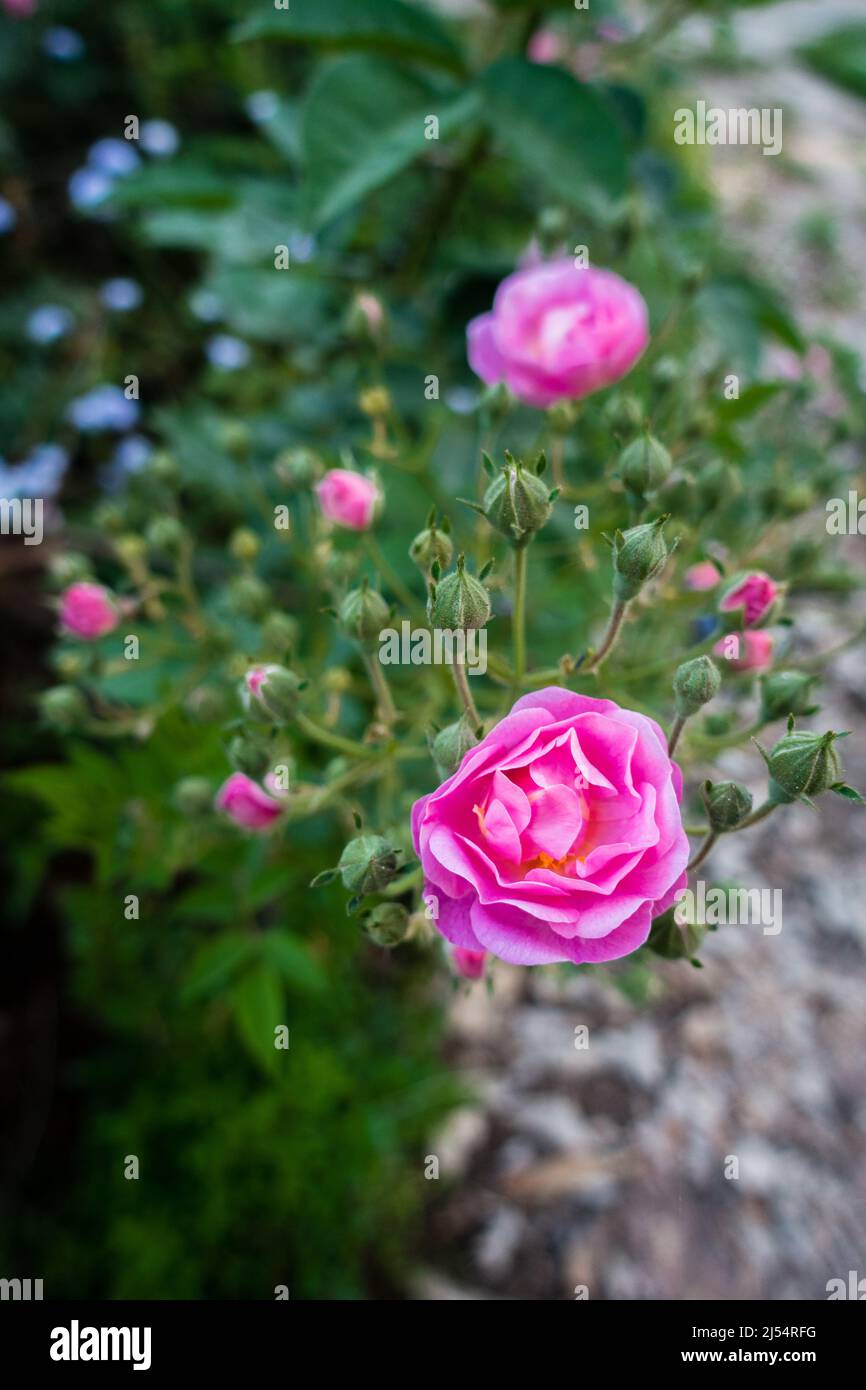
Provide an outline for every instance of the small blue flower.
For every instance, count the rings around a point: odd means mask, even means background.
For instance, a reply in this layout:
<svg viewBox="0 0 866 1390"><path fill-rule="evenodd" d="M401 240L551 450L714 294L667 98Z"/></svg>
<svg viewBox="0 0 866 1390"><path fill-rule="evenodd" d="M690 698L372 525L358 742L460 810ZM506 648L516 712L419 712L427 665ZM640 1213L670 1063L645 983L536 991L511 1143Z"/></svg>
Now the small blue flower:
<svg viewBox="0 0 866 1390"><path fill-rule="evenodd" d="M250 119L256 123L266 123L274 118L279 108L279 98L276 92L268 90L262 90L252 94L245 100L244 105L245 110Z"/></svg>
<svg viewBox="0 0 866 1390"><path fill-rule="evenodd" d="M250 360L251 352L249 346L242 340L229 334L217 334L208 340L205 349L208 359L213 366L222 371L232 371L245 367Z"/></svg>
<svg viewBox="0 0 866 1390"><path fill-rule="evenodd" d="M190 309L194 316L201 321L210 323L218 321L223 316L223 306L221 301L215 293L205 290L196 290L191 296L189 302Z"/></svg>
<svg viewBox="0 0 866 1390"><path fill-rule="evenodd" d="M83 56L86 50L86 46L82 36L72 29L65 26L54 26L46 30L42 40L42 49L50 57L60 61L74 61Z"/></svg>
<svg viewBox="0 0 866 1390"><path fill-rule="evenodd" d="M58 492L69 464L69 454L61 446L46 443L35 446L22 462L15 466L9 466L0 458L0 494L9 499L16 497L34 497L51 498Z"/></svg>
<svg viewBox="0 0 866 1390"><path fill-rule="evenodd" d="M477 408L479 398L477 392L467 387L455 387L446 392L445 402L454 413L460 415L469 415Z"/></svg>
<svg viewBox="0 0 866 1390"><path fill-rule="evenodd" d="M0 197L0 234L4 234L14 229L17 223L17 213L13 205L4 198Z"/></svg>
<svg viewBox="0 0 866 1390"><path fill-rule="evenodd" d="M128 176L140 167L140 157L129 141L113 137L106 137L94 143L88 153L88 166L112 178Z"/></svg>
<svg viewBox="0 0 866 1390"><path fill-rule="evenodd" d="M316 248L316 241L313 235L299 232L295 232L290 235L288 243L291 258L301 264L307 263L313 258Z"/></svg>
<svg viewBox="0 0 866 1390"><path fill-rule="evenodd" d="M170 122L160 119L151 119L142 124L140 130L140 143L143 149L149 154L156 157L169 157L175 154L180 144L180 138L177 130Z"/></svg>
<svg viewBox="0 0 866 1390"><path fill-rule="evenodd" d="M116 312L127 312L139 307L143 298L143 292L141 286L133 280L125 277L117 277L105 282L100 289L100 298L105 307Z"/></svg>
<svg viewBox="0 0 866 1390"><path fill-rule="evenodd" d="M45 304L32 311L26 320L25 333L29 340L41 344L49 344L65 336L73 326L74 318L71 312L63 306L52 304Z"/></svg>
<svg viewBox="0 0 866 1390"><path fill-rule="evenodd" d="M104 172L87 167L76 170L68 180L68 189L71 203L80 210L89 210L97 208L108 198L112 190L113 182Z"/></svg>
<svg viewBox="0 0 866 1390"><path fill-rule="evenodd" d="M714 615L702 615L695 618L692 623L692 635L695 642L702 642L712 635L719 625L718 618Z"/></svg>
<svg viewBox="0 0 866 1390"><path fill-rule="evenodd" d="M111 384L105 384L93 388L88 392L72 401L67 408L66 417L76 428L85 433L93 433L105 430L123 432L133 428L139 416L139 403L126 397L122 388Z"/></svg>

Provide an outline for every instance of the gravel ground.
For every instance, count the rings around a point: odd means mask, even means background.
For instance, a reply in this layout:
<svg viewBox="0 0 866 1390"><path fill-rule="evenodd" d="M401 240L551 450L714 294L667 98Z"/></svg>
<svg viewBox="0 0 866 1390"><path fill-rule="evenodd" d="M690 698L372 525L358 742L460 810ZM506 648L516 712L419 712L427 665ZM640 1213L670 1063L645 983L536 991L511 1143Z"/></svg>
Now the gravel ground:
<svg viewBox="0 0 866 1390"><path fill-rule="evenodd" d="M752 1299L825 1299L828 1279L866 1273L866 871L864 812L825 796L818 813L797 805L745 835L722 840L707 865L707 879L782 890L782 930L773 936L757 926L724 926L711 936L702 953L704 970L673 962L659 969L649 999L637 1005L599 974L522 971L498 965L491 995L480 986L459 993L452 1010L451 1049L479 1101L456 1114L430 1147L440 1160L440 1189L432 1203L416 1296L427 1299ZM866 309L861 301L859 256L866 213L863 142L866 107L798 68L791 51L815 31L817 9L825 25L864 15L863 6L792 3L744 13L739 35L756 67L746 76L702 72L695 94L722 106L780 104L785 108L785 161L719 150L717 179L733 232L749 255L773 250L779 277L796 299L809 329L828 331L866 353ZM821 695L827 728L864 730L866 662L861 648L841 653L829 666ZM803 218L820 211L834 214L840 233L834 275L847 292L830 297L819 267L796 233ZM815 600L797 606L797 639L806 650L822 651L846 635L857 618ZM727 753L720 767L760 789L761 775L753 754ZM866 788L866 737L845 744L846 776ZM862 566L866 557L863 539L851 538L841 563ZM575 1029L588 1028L588 1047L577 1047Z"/></svg>

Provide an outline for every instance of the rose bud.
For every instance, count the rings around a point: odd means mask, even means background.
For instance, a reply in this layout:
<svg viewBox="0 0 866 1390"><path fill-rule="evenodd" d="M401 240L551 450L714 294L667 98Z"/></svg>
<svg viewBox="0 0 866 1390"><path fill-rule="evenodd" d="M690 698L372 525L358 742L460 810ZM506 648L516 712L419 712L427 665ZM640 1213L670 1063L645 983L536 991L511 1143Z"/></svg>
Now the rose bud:
<svg viewBox="0 0 866 1390"><path fill-rule="evenodd" d="M370 588L365 578L359 588L351 591L345 597L339 607L338 620L347 634L362 644L377 643L381 632L390 622L391 611L388 604L377 591Z"/></svg>
<svg viewBox="0 0 866 1390"><path fill-rule="evenodd" d="M298 620L291 615L275 610L267 615L262 623L261 636L262 644L266 651L271 651L281 656L294 646L298 640L299 632Z"/></svg>
<svg viewBox="0 0 866 1390"><path fill-rule="evenodd" d="M405 940L409 930L410 920L408 911L402 904L392 903L382 903L375 907L364 919L364 928L367 934L376 945L386 948L393 948Z"/></svg>
<svg viewBox="0 0 866 1390"><path fill-rule="evenodd" d="M451 953L452 960L457 973L467 980L474 981L483 977L487 955L486 951L479 951L466 948L454 947Z"/></svg>
<svg viewBox="0 0 866 1390"><path fill-rule="evenodd" d="M465 755L478 741L465 713L459 721L445 727L432 739L431 752L437 772L442 780L450 776L456 771Z"/></svg>
<svg viewBox="0 0 866 1390"><path fill-rule="evenodd" d="M468 355L471 368L488 386L504 381L516 398L542 410L562 400L578 400L619 380L632 368L649 341L647 306L637 289L612 272L594 267L578 267L570 257L529 266L509 276L497 289L492 311L474 319L467 328Z"/></svg>
<svg viewBox="0 0 866 1390"><path fill-rule="evenodd" d="M490 617L491 610L489 597L486 589L480 581L467 573L465 569L465 558L462 554L457 558L457 569L434 586L428 608L431 624L434 628L453 631L483 628Z"/></svg>
<svg viewBox="0 0 866 1390"><path fill-rule="evenodd" d="M720 572L711 561L704 561L696 564L687 569L683 577L684 586L694 592L705 592L716 587L720 579Z"/></svg>
<svg viewBox="0 0 866 1390"><path fill-rule="evenodd" d="M727 588L720 601L720 611L727 613L736 613L741 617L742 625L747 628L753 628L768 620L781 593L781 588L765 573L758 571L739 577Z"/></svg>
<svg viewBox="0 0 866 1390"><path fill-rule="evenodd" d="M278 455L273 464L274 473L281 483L293 489L308 487L322 471L321 459L312 451L302 447L284 451Z"/></svg>
<svg viewBox="0 0 866 1390"><path fill-rule="evenodd" d="M840 782L842 775L841 762L834 746L836 739L841 736L831 731L821 735L808 731L795 731L791 725L787 734L775 744L769 755L763 754L770 774L770 799L778 803L789 803L801 798L810 799Z"/></svg>
<svg viewBox="0 0 866 1390"><path fill-rule="evenodd" d="M535 471L531 471L506 452L506 464L489 485L483 498L483 512L490 524L507 538L514 549L522 548L530 542L534 534L546 524L553 510L550 491L539 475L544 469L544 455L540 457Z"/></svg>
<svg viewBox="0 0 866 1390"><path fill-rule="evenodd" d="M303 681L292 671L275 663L252 667L245 675L242 690L242 699L246 709L252 714L273 722L282 723L292 718L296 711Z"/></svg>
<svg viewBox="0 0 866 1390"><path fill-rule="evenodd" d="M39 698L40 713L45 722L60 732L68 732L81 725L88 713L85 699L80 690L73 686L64 684L52 687L42 692Z"/></svg>
<svg viewBox="0 0 866 1390"><path fill-rule="evenodd" d="M685 959L692 960L699 949L707 932L706 925L698 923L685 923L681 925L676 918L677 908L673 907L654 919L649 937L646 944L653 953L669 960Z"/></svg>
<svg viewBox="0 0 866 1390"><path fill-rule="evenodd" d="M619 476L627 491L639 499L657 491L669 477L672 467L672 460L666 448L651 434L645 433L631 442L621 454L619 462Z"/></svg>
<svg viewBox="0 0 866 1390"><path fill-rule="evenodd" d="M273 601L268 585L255 574L245 573L234 577L228 587L229 604L233 612L241 616L254 619L260 618Z"/></svg>
<svg viewBox="0 0 866 1390"><path fill-rule="evenodd" d="M727 644L732 638L723 638L713 648L714 654L726 658L733 669L738 671L757 670L765 669L772 664L773 638L769 632L762 630L748 630L737 635L739 654L729 658L727 654Z"/></svg>
<svg viewBox="0 0 866 1390"><path fill-rule="evenodd" d="M259 537L249 528L243 527L235 530L229 538L228 546L230 553L234 558L243 563L251 563L257 558L261 550L261 543Z"/></svg>
<svg viewBox="0 0 866 1390"><path fill-rule="evenodd" d="M425 575L429 575L435 563L439 566L440 571L447 568L453 557L453 544L445 528L445 523L441 529L436 525L435 508L429 516L427 526L415 536L409 548L409 555L412 560Z"/></svg>
<svg viewBox="0 0 866 1390"><path fill-rule="evenodd" d="M659 573L666 562L669 553L662 529L668 518L666 514L653 522L639 525L622 532L616 531L613 548L614 580L614 597L617 602L625 602L634 598L645 584Z"/></svg>
<svg viewBox="0 0 866 1390"><path fill-rule="evenodd" d="M176 784L172 797L175 806L185 817L192 818L199 817L210 811L213 805L213 790L208 778L193 776L182 779Z"/></svg>
<svg viewBox="0 0 866 1390"><path fill-rule="evenodd" d="M753 801L751 793L742 785L732 781L715 783L707 781L702 789L702 799L705 805L710 826L713 831L720 833L734 829L751 812Z"/></svg>
<svg viewBox="0 0 866 1390"><path fill-rule="evenodd" d="M349 332L355 337L376 339L381 335L385 322L385 314L381 301L374 294L367 292L359 292L354 298L350 307L348 318Z"/></svg>
<svg viewBox="0 0 866 1390"><path fill-rule="evenodd" d="M811 690L818 677L795 671L777 671L761 678L760 683L762 722L768 723L776 719L785 718L791 715L804 715L816 712L817 706L812 705Z"/></svg>
<svg viewBox="0 0 866 1390"><path fill-rule="evenodd" d="M261 831L270 827L280 817L282 809L279 803L267 794L261 787L242 772L232 773L219 790L214 803L217 809L223 811L239 826L247 830Z"/></svg>
<svg viewBox="0 0 866 1390"><path fill-rule="evenodd" d="M96 640L114 629L120 620L116 599L108 590L96 583L81 581L71 585L61 594L60 607L60 622L65 631L84 640Z"/></svg>
<svg viewBox="0 0 866 1390"><path fill-rule="evenodd" d="M246 734L239 734L231 742L228 749L228 757L233 767L249 777L258 778L263 777L271 762L271 757L268 745L260 739Z"/></svg>
<svg viewBox="0 0 866 1390"><path fill-rule="evenodd" d="M351 530L360 531L368 529L373 521L381 501L381 493L375 482L363 475L347 469L332 469L327 472L315 489L322 512L327 519L335 524Z"/></svg>
<svg viewBox="0 0 866 1390"><path fill-rule="evenodd" d="M148 546L152 549L165 554L172 554L178 551L183 544L187 534L182 524L177 518L170 516L156 518L148 527L145 536Z"/></svg>
<svg viewBox="0 0 866 1390"><path fill-rule="evenodd" d="M675 672L673 684L676 714L682 717L689 717L715 697L721 687L721 675L715 663L705 654L679 666Z"/></svg>
<svg viewBox="0 0 866 1390"><path fill-rule="evenodd" d="M342 852L337 868L345 888L354 896L361 896L380 891L397 876L399 852L383 836L363 834L349 841Z"/></svg>

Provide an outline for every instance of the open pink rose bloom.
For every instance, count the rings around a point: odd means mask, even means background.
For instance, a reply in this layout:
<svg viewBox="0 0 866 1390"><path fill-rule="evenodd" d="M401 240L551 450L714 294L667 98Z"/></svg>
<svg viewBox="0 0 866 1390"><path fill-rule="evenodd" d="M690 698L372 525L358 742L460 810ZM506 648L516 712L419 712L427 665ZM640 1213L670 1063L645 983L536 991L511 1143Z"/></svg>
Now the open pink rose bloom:
<svg viewBox="0 0 866 1390"><path fill-rule="evenodd" d="M649 336L647 306L636 288L610 270L576 266L572 260L562 259L531 266L507 277L498 287L492 311L475 318L468 326L468 357L473 371L490 386L503 381L517 398L529 405L543 408L563 400L578 399L616 382L631 369L647 345Z"/></svg>
<svg viewBox="0 0 866 1390"><path fill-rule="evenodd" d="M478 745L467 752L455 774L413 807L413 837L425 876L425 897L437 899L437 927L454 946L470 951L486 951L516 965L606 961L632 952L646 941L653 918L673 904L677 890L685 884L689 849L680 814L681 773L668 756L665 737L656 723L609 700L592 698L554 687L523 696Z"/></svg>

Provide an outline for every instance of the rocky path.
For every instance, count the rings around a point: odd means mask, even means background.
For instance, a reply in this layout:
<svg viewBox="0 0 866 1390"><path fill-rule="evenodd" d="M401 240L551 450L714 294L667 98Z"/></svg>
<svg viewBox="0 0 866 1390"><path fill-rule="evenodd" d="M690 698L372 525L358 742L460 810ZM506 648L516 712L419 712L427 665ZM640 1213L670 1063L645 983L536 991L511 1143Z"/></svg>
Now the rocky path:
<svg viewBox="0 0 866 1390"><path fill-rule="evenodd" d="M456 1114L430 1147L440 1157L440 1190L432 1203L416 1296L435 1299L825 1298L828 1279L866 1273L866 820L830 796L818 814L798 805L753 832L722 841L711 861L712 880L782 890L782 931L772 936L757 926L720 927L703 950L704 970L671 962L647 980L632 971L627 994L596 976L497 968L492 996L478 986L458 994L451 1014L451 1049L479 1100ZM733 233L749 256L772 249L779 277L804 311L806 327L832 333L866 354L866 317L859 260L866 214L866 107L800 69L793 51L818 28L865 16L862 3L814 5L800 1L743 13L738 38L755 66L739 76L700 67L695 94L718 106L779 104L785 108L785 159L730 159L731 150L719 151L718 182ZM839 655L828 671L821 696L828 728L863 728L866 721L863 650ZM805 649L824 650L843 634L839 614L817 601L798 611L798 639ZM834 294L803 226L832 213ZM753 756L727 753L724 771L761 789L761 777ZM848 779L866 787L866 740L846 749ZM852 538L844 562L863 565L863 540ZM691 24L682 40L699 47L706 33ZM574 1046L580 1028L588 1029L588 1047Z"/></svg>

